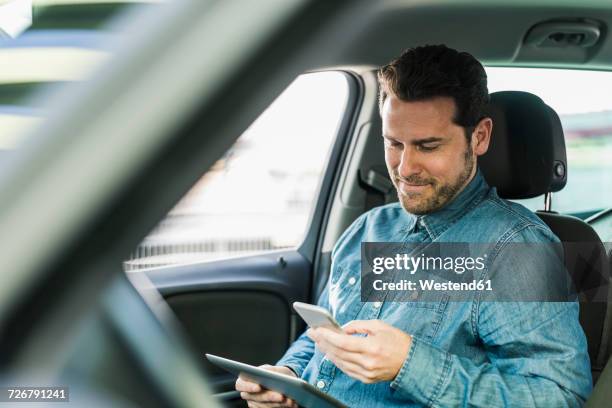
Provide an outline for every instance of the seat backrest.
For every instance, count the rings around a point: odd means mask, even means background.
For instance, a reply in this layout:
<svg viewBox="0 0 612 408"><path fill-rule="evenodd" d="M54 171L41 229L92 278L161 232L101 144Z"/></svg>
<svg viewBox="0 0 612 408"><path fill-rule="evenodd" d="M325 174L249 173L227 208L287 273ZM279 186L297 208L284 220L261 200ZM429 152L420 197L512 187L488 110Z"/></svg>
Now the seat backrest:
<svg viewBox="0 0 612 408"><path fill-rule="evenodd" d="M580 299L580 322L587 335L589 352L594 377L598 376L605 365L608 356L601 358L600 351L605 351L606 345L602 345L604 324L606 316L607 304L609 289L609 263L607 259L606 249L593 228L580 219L574 217L561 215L549 212L537 211L536 213L555 233L563 243L566 268L571 275Z"/></svg>
<svg viewBox="0 0 612 408"><path fill-rule="evenodd" d="M567 163L563 131L558 115L538 97L530 93L515 91L504 91L491 94L490 115L493 120L493 131L488 152L479 159L479 166L489 184L496 187L500 197L507 199L525 199L562 190L567 181ZM538 215L562 241L565 252L565 265L571 276L581 304L580 322L586 334L593 372L595 378L607 359L599 356L602 345L603 331L606 314L609 279L609 262L604 246L595 231L587 224L578 218L557 214L550 211L537 211Z"/></svg>

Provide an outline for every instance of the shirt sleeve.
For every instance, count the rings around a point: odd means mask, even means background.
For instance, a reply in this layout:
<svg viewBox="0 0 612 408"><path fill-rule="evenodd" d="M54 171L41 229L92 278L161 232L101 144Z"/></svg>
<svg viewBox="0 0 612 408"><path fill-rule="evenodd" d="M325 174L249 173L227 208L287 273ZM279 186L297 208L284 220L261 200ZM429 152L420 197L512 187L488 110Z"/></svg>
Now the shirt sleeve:
<svg viewBox="0 0 612 408"><path fill-rule="evenodd" d="M523 306L524 312L535 314L549 314L541 308L548 309L551 315L540 327L511 330L503 343L485 345L491 354L491 362L478 365L469 359L453 354L415 337L408 356L391 386L398 397L416 401L426 406L469 406L506 407L510 406L533 407L551 406L558 407L580 407L591 391L590 369L587 356L583 352L586 346L581 335L572 337L582 331L577 322L578 305L574 303L547 303L528 307Z"/></svg>
<svg viewBox="0 0 612 408"><path fill-rule="evenodd" d="M293 370L298 377L302 377L303 372L313 355L315 347L313 341L304 332L288 349L283 356L275 365L285 366ZM329 310L329 303L328 288L329 284L327 284L322 293L317 304L322 307Z"/></svg>
<svg viewBox="0 0 612 408"><path fill-rule="evenodd" d="M511 301L508 293L497 293L504 301L496 301L494 297L474 301L472 326L480 347L485 349L488 359L479 364L465 357L451 353L415 336L409 353L391 386L396 397L410 399L427 406L464 406L577 407L582 405L592 390L592 383L586 337L579 322L579 304L574 301L548 301L552 286L561 292L566 283L556 284L551 280L558 275L558 259L553 245L530 244L538 250L518 254L507 246L496 258L496 267L489 277L493 284L512 290L519 296L528 293L530 301ZM531 242L541 240L538 231L524 231ZM535 301L534 296L541 292L542 301Z"/></svg>
<svg viewBox="0 0 612 408"><path fill-rule="evenodd" d="M276 364L278 366L285 366L291 369L295 373L298 378L301 377L305 369L314 353L314 344L310 338L309 339L305 332L289 347L289 348Z"/></svg>

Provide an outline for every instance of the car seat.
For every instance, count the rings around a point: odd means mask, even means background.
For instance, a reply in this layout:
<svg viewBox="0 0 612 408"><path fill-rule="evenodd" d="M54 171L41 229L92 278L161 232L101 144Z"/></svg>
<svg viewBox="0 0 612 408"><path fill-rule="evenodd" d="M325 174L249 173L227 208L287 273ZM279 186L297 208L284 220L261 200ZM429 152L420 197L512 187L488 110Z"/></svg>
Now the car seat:
<svg viewBox="0 0 612 408"><path fill-rule="evenodd" d="M607 335L604 331L610 276L610 263L604 246L593 228L579 218L559 214L551 210L552 193L559 191L566 185L568 174L564 136L560 120L556 112L535 95L518 91L504 91L491 94L490 113L494 123L488 152L478 159L479 166L489 184L496 187L500 197L507 199L525 199L544 195L544 210L535 212L560 239L564 247L565 265L571 277L580 302L580 322L586 334L594 381L598 377L608 358Z"/></svg>

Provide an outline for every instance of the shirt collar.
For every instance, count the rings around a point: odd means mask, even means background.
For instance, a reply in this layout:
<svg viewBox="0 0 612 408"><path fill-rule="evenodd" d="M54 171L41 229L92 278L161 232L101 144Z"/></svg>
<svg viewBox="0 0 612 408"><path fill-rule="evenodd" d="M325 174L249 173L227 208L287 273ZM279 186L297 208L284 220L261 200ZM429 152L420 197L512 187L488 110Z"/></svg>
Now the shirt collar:
<svg viewBox="0 0 612 408"><path fill-rule="evenodd" d="M418 224L419 228L424 228L433 240L441 234L453 223L479 203L489 190L489 186L478 168L476 174L464 189L449 203L437 211L425 215L413 216L415 219L415 224Z"/></svg>

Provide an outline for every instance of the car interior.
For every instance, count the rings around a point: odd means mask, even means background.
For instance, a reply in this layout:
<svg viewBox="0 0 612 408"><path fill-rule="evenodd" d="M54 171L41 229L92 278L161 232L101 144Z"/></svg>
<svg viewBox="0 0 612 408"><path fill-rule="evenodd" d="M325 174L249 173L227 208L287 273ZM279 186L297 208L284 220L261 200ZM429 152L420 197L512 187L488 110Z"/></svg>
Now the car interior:
<svg viewBox="0 0 612 408"><path fill-rule="evenodd" d="M0 252L8 268L0 292L0 374L6 383L70 384L71 402L105 406L246 406L234 389L235 377L205 361L205 352L252 364L274 364L306 327L291 306L294 301L315 303L329 276L332 248L345 229L366 210L398 200L384 163L376 69L406 48L426 44L442 44L471 53L487 67L552 68L562 70L612 71L612 3L593 0L579 2L457 0L313 1L265 2L166 2L163 6L126 11L104 3L98 10L83 8L87 24L97 28L111 18L124 39L108 63L95 72L94 80L77 84L67 91L43 94L55 103L34 142L25 144L22 154L12 157L0 182ZM299 245L245 256L124 271L123 262L199 179L232 147L235 141L297 76L331 71L341 73L348 86L347 100L321 172L307 227ZM604 407L612 400L612 316L610 274L612 267L612 203L589 213L564 213L555 209L555 195L563 190L573 174L560 115L539 96L521 89L491 92L490 114L495 124L488 153L479 159L480 170L502 198L513 200L538 198L542 204L536 213L564 243L566 267L573 280L580 303L580 322L586 334L595 388L585 406ZM43 16L70 27L70 14L58 9ZM566 98L588 100L588 92ZM42 20L34 29L50 29Z"/></svg>

